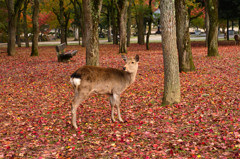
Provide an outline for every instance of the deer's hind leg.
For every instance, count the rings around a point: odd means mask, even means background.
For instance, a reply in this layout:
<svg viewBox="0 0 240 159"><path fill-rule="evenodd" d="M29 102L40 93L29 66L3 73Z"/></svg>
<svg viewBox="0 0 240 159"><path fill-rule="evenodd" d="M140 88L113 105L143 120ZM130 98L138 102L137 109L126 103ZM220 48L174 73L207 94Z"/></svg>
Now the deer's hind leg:
<svg viewBox="0 0 240 159"><path fill-rule="evenodd" d="M76 112L78 107L89 95L89 93L85 91L80 91L77 89L75 89L75 95L73 100L71 109L72 115L72 124L76 130L77 129L78 129L76 122Z"/></svg>
<svg viewBox="0 0 240 159"><path fill-rule="evenodd" d="M115 122L114 115L115 99L114 101L113 95L110 95L109 100L110 98L111 112L111 118L112 122Z"/></svg>

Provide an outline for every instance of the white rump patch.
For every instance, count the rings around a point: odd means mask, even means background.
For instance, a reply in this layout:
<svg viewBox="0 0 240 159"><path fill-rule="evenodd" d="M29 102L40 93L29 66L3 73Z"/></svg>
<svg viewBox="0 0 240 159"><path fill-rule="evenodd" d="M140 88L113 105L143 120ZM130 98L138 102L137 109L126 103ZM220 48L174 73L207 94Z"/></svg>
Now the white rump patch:
<svg viewBox="0 0 240 159"><path fill-rule="evenodd" d="M72 85L77 87L78 86L80 85L81 79L77 78L70 78L70 81Z"/></svg>

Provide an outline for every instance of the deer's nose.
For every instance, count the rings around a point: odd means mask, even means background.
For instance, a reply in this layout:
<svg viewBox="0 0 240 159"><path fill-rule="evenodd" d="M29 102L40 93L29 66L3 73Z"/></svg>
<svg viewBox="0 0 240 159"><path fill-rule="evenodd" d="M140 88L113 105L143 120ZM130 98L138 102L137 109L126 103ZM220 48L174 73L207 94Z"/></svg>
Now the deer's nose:
<svg viewBox="0 0 240 159"><path fill-rule="evenodd" d="M126 67L123 67L123 70L126 70Z"/></svg>

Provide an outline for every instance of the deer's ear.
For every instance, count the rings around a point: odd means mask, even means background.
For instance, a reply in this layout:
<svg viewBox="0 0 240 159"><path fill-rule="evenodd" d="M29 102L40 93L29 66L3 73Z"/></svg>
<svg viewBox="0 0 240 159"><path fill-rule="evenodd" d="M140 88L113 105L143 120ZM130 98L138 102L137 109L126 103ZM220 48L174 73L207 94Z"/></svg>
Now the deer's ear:
<svg viewBox="0 0 240 159"><path fill-rule="evenodd" d="M139 55L136 55L135 58L136 62L140 61L139 60Z"/></svg>
<svg viewBox="0 0 240 159"><path fill-rule="evenodd" d="M123 60L126 62L127 61L127 57L123 55L122 56Z"/></svg>

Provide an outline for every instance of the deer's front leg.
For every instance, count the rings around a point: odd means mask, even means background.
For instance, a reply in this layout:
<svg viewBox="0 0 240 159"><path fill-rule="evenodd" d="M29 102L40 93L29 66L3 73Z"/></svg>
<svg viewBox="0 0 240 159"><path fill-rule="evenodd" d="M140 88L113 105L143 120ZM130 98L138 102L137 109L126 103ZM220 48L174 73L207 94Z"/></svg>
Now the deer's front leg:
<svg viewBox="0 0 240 159"><path fill-rule="evenodd" d="M111 118L112 122L115 122L114 115L114 107L116 103L115 104L115 100L113 96L114 95L110 95L110 97L108 98L110 98L111 112Z"/></svg>
<svg viewBox="0 0 240 159"><path fill-rule="evenodd" d="M117 110L118 118L120 122L124 122L122 118L121 119L120 106L120 102L121 104L120 99L120 95L114 94L113 97L115 99L115 103L117 107Z"/></svg>

